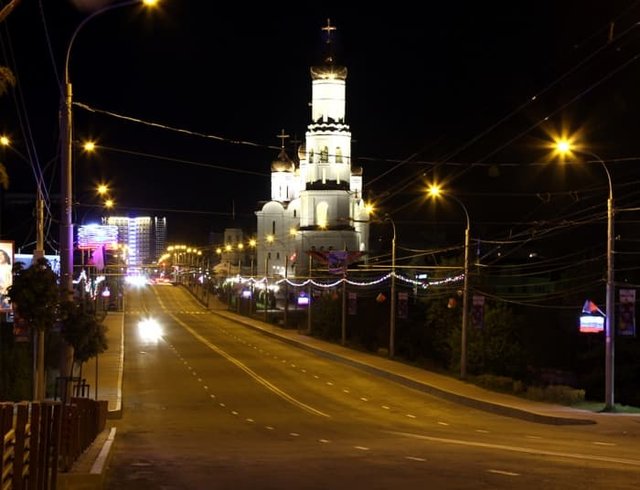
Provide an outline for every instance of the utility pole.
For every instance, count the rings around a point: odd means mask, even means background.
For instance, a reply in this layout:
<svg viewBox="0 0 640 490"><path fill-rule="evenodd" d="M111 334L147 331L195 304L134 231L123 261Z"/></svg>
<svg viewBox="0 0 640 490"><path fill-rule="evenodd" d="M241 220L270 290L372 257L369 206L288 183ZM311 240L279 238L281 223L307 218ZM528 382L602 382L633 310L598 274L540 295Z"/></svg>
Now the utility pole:
<svg viewBox="0 0 640 490"><path fill-rule="evenodd" d="M33 262L35 262L44 256L44 198L43 197L40 182L37 187L36 208L36 245L33 256Z"/></svg>

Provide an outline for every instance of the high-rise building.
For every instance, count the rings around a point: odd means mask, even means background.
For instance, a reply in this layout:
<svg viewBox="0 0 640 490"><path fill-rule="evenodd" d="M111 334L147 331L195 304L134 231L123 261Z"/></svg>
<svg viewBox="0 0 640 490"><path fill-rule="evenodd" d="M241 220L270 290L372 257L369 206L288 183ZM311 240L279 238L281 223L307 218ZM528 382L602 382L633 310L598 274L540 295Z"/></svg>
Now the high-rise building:
<svg viewBox="0 0 640 490"><path fill-rule="evenodd" d="M166 235L167 231L166 222L166 217L154 217L153 220L154 225L152 238L151 249L153 252L152 257L152 261L156 261L162 255L166 249Z"/></svg>
<svg viewBox="0 0 640 490"><path fill-rule="evenodd" d="M111 216L102 218L103 224L116 226L118 230L118 245L122 247L125 252L124 258L129 270L140 268L145 265L155 262L165 249L166 241L166 218L136 217L125 217Z"/></svg>

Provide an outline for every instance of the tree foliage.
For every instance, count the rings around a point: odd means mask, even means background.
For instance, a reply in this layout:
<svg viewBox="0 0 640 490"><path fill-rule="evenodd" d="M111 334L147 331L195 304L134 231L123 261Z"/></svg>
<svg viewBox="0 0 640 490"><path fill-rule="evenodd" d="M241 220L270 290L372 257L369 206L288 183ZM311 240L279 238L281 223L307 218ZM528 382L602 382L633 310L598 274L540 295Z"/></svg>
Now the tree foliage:
<svg viewBox="0 0 640 490"><path fill-rule="evenodd" d="M14 266L13 284L8 288L7 295L17 314L31 326L42 332L51 327L56 320L59 297L59 290L57 284L57 277L46 258L40 258L26 270L20 262Z"/></svg>
<svg viewBox="0 0 640 490"><path fill-rule="evenodd" d="M63 324L62 333L63 339L74 348L74 361L81 364L101 353L107 349L106 330L106 326L93 315L84 305L68 301L61 304L60 309L60 318Z"/></svg>

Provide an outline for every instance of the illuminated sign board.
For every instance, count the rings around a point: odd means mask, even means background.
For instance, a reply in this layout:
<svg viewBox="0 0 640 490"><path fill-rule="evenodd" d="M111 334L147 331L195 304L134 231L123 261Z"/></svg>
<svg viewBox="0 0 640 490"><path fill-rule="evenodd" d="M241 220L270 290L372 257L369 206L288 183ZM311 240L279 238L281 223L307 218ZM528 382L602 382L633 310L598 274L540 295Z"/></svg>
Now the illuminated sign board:
<svg viewBox="0 0 640 490"><path fill-rule="evenodd" d="M60 274L60 255L44 255L44 258L48 261L52 271L58 275ZM32 264L33 258L33 254L15 254L15 263L22 263L24 269L29 268Z"/></svg>
<svg viewBox="0 0 640 490"><path fill-rule="evenodd" d="M605 319L604 317L597 315L580 315L580 333L598 333L604 331Z"/></svg>
<svg viewBox="0 0 640 490"><path fill-rule="evenodd" d="M14 260L14 241L0 241L0 311L11 311L11 305L7 296L7 290L12 285L13 279L13 275L12 271Z"/></svg>
<svg viewBox="0 0 640 490"><path fill-rule="evenodd" d="M117 248L118 228L116 225L107 225L91 224L78 227L78 248L83 250L92 249L102 246L109 250L113 250Z"/></svg>

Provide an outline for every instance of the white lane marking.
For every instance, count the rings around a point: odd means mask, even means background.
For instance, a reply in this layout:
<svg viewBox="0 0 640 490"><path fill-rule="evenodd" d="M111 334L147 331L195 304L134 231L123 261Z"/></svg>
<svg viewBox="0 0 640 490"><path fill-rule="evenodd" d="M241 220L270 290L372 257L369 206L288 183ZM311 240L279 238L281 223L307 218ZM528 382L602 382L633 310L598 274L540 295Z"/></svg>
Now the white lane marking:
<svg viewBox="0 0 640 490"><path fill-rule="evenodd" d="M173 315L171 315L177 323L181 325L195 337L208 347L241 369L259 383L274 393L290 403L312 414L329 418L329 415L306 404L296 399L260 376L241 362L228 354L224 351L210 342L204 337L179 319ZM159 297L158 300L164 308L162 300Z"/></svg>
<svg viewBox="0 0 640 490"><path fill-rule="evenodd" d="M449 426L449 423L438 421L437 424L440 425L445 426Z"/></svg>
<svg viewBox="0 0 640 490"><path fill-rule="evenodd" d="M272 431L275 430L273 426L265 426L265 429Z"/></svg>
<svg viewBox="0 0 640 490"><path fill-rule="evenodd" d="M424 440L473 447L487 448L522 453L537 455L542 455L592 461L625 464L640 467L640 460L636 459L619 458L586 454L561 452L530 448L478 442L444 438L435 437L396 431L383 431L389 433Z"/></svg>
<svg viewBox="0 0 640 490"><path fill-rule="evenodd" d="M203 386L204 389L207 390L209 389L207 385Z"/></svg>
<svg viewBox="0 0 640 490"><path fill-rule="evenodd" d="M227 407L226 406L225 404L221 402L220 404L219 402L219 406L223 407Z"/></svg>
<svg viewBox="0 0 640 490"><path fill-rule="evenodd" d="M325 383L328 384L326 385L333 386L334 384L334 383L330 381L329 381Z"/></svg>
<svg viewBox="0 0 640 490"><path fill-rule="evenodd" d="M602 442L598 441L593 441L594 446L595 445L604 446L609 446L609 447L613 446L617 446L617 444L613 443Z"/></svg>
<svg viewBox="0 0 640 490"><path fill-rule="evenodd" d="M237 411L233 410L231 413L236 416L239 414Z"/></svg>
<svg viewBox="0 0 640 490"><path fill-rule="evenodd" d="M203 381L202 378L198 378L198 382L202 382Z"/></svg>
<svg viewBox="0 0 640 490"><path fill-rule="evenodd" d="M476 429L476 432L481 433L489 433L489 431L484 429Z"/></svg>
<svg viewBox="0 0 640 490"><path fill-rule="evenodd" d="M323 439L319 439L318 442L323 443L329 443L330 441L331 440Z"/></svg>
<svg viewBox="0 0 640 490"><path fill-rule="evenodd" d="M408 456L406 456L405 459L413 461L424 462L427 460L424 458Z"/></svg>
<svg viewBox="0 0 640 490"><path fill-rule="evenodd" d="M213 400L215 397L215 395L214 394L210 394L210 396Z"/></svg>
<svg viewBox="0 0 640 490"><path fill-rule="evenodd" d="M416 419L416 416L412 414L406 414L406 417L414 419Z"/></svg>
<svg viewBox="0 0 640 490"><path fill-rule="evenodd" d="M380 407L386 410L390 410L390 407L385 405L383 405Z"/></svg>
<svg viewBox="0 0 640 490"><path fill-rule="evenodd" d="M255 422L254 419L250 418L246 418L245 420L250 423L254 423Z"/></svg>
<svg viewBox="0 0 640 490"><path fill-rule="evenodd" d="M487 472L495 474L498 474L508 476L520 476L520 474L518 473L511 472L507 471L492 469L488 469Z"/></svg>
<svg viewBox="0 0 640 490"><path fill-rule="evenodd" d="M288 434L291 436L294 437L298 437L301 435L298 433L292 432Z"/></svg>
<svg viewBox="0 0 640 490"><path fill-rule="evenodd" d="M360 400L366 402L368 401L368 398L364 397L360 397Z"/></svg>
<svg viewBox="0 0 640 490"><path fill-rule="evenodd" d="M342 391L347 394L348 394L351 392L347 389L343 389Z"/></svg>
<svg viewBox="0 0 640 490"><path fill-rule="evenodd" d="M354 446L354 448L360 450L365 451L369 451L370 449L370 448L362 446Z"/></svg>
<svg viewBox="0 0 640 490"><path fill-rule="evenodd" d="M543 438L540 436L531 435L527 435L526 438L529 439L539 440Z"/></svg>

